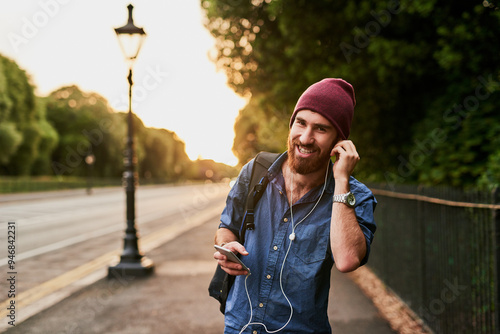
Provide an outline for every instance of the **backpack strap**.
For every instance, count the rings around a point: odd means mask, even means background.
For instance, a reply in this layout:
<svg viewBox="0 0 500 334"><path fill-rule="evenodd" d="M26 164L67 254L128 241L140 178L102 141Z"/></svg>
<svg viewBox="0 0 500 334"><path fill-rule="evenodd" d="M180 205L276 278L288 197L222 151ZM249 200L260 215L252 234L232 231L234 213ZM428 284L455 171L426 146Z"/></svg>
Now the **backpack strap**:
<svg viewBox="0 0 500 334"><path fill-rule="evenodd" d="M251 230L255 229L254 216L254 208L255 206L262 196L269 181L267 177L267 172L269 168L279 156L279 153L261 152L256 155L252 171L249 186L249 192L246 203L244 216L240 233L240 243L244 245L246 229Z"/></svg>

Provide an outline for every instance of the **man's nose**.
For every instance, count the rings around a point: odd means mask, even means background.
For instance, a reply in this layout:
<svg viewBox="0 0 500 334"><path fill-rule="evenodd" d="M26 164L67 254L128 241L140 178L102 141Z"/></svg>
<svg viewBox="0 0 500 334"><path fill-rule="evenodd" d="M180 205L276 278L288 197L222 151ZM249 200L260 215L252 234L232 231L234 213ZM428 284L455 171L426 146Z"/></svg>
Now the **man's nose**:
<svg viewBox="0 0 500 334"><path fill-rule="evenodd" d="M306 128L302 133L299 138L301 144L306 145L312 144L314 141L314 139L312 133L312 129L308 128Z"/></svg>

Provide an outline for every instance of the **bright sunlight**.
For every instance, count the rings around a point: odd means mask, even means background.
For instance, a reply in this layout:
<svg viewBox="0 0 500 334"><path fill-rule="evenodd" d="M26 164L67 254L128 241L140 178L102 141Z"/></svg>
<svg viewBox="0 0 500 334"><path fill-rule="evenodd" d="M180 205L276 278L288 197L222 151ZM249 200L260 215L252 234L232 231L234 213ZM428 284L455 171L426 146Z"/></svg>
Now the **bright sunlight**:
<svg viewBox="0 0 500 334"><path fill-rule="evenodd" d="M231 151L234 135L233 125L238 112L246 103L244 99L238 96L227 86L224 74L216 71L215 65L208 59L207 54L215 42L202 24L202 13L198 0L168 1L152 1L134 0L134 23L146 31L147 36L134 67L133 110L148 127L164 128L174 132L186 143L186 152L191 159L203 158L234 165L238 162ZM0 13L0 28L4 33L0 43L0 53L14 60L27 72L36 88L36 94L43 96L63 86L76 85L85 91L95 92L106 98L114 110L123 111L128 110L128 70L113 29L126 24L128 0L98 1L41 0L28 2L9 2Z"/></svg>

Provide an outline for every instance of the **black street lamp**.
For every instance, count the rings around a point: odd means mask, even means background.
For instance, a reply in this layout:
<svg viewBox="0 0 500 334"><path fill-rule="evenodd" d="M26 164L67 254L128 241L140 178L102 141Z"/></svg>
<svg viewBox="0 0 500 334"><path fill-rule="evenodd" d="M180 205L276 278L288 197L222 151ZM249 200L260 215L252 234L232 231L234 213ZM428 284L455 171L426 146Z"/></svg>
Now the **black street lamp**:
<svg viewBox="0 0 500 334"><path fill-rule="evenodd" d="M135 190L137 178L135 170L136 158L134 149L133 128L132 101L132 68L133 64L136 59L146 34L143 28L136 27L133 22L132 13L133 7L130 3L128 6L128 22L125 26L115 29L119 42L126 59L129 67L128 81L129 85L128 133L125 157L124 161L125 169L123 177L125 183L126 197L126 210L127 228L125 232L123 253L121 254L120 261L117 265L108 267L108 278L121 277L143 277L151 274L154 269L154 265L152 261L141 254L138 247L138 233L135 224Z"/></svg>

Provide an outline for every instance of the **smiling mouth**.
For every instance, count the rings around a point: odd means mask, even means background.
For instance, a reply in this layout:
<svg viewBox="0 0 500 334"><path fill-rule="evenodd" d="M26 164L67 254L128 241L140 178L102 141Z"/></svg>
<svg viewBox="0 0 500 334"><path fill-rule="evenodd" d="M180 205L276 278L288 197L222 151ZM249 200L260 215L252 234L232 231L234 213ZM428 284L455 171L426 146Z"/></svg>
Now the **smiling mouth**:
<svg viewBox="0 0 500 334"><path fill-rule="evenodd" d="M315 152L315 150L311 149L307 149L302 146L297 145L298 151L303 154L310 154Z"/></svg>

